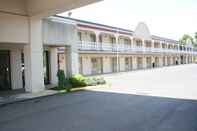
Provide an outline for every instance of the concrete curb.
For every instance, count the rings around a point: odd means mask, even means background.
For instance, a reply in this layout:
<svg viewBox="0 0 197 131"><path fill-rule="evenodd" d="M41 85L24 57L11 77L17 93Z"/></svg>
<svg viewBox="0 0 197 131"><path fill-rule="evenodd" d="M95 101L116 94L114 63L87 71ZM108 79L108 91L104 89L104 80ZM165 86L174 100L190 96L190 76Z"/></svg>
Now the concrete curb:
<svg viewBox="0 0 197 131"><path fill-rule="evenodd" d="M63 92L57 92L55 93L46 95L33 97L32 98L28 98L13 100L12 100L2 103L4 102L0 103L0 107L3 107L9 105L23 102L28 101L34 100L42 98L44 98L57 95L64 94Z"/></svg>

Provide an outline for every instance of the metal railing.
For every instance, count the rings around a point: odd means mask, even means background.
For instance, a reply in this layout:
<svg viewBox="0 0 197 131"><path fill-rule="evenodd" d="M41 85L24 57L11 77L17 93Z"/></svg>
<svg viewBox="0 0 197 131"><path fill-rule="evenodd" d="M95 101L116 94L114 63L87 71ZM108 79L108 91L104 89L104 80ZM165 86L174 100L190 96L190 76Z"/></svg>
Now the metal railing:
<svg viewBox="0 0 197 131"><path fill-rule="evenodd" d="M79 50L84 51L100 51L115 52L119 52L130 53L135 52L152 53L176 53L189 54L193 54L197 55L197 51L189 50L191 51L187 50L172 49L164 48L159 48L147 47L143 47L131 46L122 44L110 43L106 43L90 42L84 41L80 41L79 40L78 45Z"/></svg>

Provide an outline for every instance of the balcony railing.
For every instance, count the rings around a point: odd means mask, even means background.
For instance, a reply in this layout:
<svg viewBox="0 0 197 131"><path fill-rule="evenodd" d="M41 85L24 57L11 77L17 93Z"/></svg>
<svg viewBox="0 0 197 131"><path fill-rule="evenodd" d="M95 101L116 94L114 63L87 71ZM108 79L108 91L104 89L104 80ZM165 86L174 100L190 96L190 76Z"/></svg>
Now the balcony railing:
<svg viewBox="0 0 197 131"><path fill-rule="evenodd" d="M176 53L189 54L193 54L197 55L197 51L191 51L190 49L190 51L175 49L159 48L143 47L131 46L122 44L118 44L118 45L114 43L101 43L93 42L82 41L78 42L78 44L79 50L84 51L98 51L115 52L130 53L134 52L135 54L135 52L150 53L174 53L178 54Z"/></svg>

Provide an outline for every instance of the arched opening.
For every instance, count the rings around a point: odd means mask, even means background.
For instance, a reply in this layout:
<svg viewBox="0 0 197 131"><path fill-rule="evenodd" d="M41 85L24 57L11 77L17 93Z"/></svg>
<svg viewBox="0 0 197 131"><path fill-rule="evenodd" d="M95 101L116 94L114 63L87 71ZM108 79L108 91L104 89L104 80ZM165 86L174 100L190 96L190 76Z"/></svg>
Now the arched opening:
<svg viewBox="0 0 197 131"><path fill-rule="evenodd" d="M128 51L130 50L132 46L131 39L129 37L123 36L119 36L118 40L119 48L120 46L121 50Z"/></svg>
<svg viewBox="0 0 197 131"><path fill-rule="evenodd" d="M113 34L103 33L102 32L99 36L99 42L101 43L103 51L104 50L112 50L116 51L117 47L116 49L116 42L117 44L116 38Z"/></svg>
<svg viewBox="0 0 197 131"><path fill-rule="evenodd" d="M135 46L139 48L141 48L143 46L142 39L138 38L134 38L133 41Z"/></svg>
<svg viewBox="0 0 197 131"><path fill-rule="evenodd" d="M145 47L148 48L152 48L152 44L151 40L145 40Z"/></svg>
<svg viewBox="0 0 197 131"><path fill-rule="evenodd" d="M79 41L90 42L96 42L97 40L96 39L96 35L93 31L83 30L79 30L78 33L78 39Z"/></svg>

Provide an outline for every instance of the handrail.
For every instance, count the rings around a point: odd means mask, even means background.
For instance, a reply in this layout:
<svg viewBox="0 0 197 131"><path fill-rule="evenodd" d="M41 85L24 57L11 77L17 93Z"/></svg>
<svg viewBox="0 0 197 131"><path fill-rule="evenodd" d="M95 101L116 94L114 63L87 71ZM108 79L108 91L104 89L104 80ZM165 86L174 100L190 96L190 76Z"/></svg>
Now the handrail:
<svg viewBox="0 0 197 131"><path fill-rule="evenodd" d="M78 45L79 50L88 51L101 51L118 52L125 52L127 53L132 52L136 52L159 53L176 53L189 54L193 54L197 55L197 51L191 50L183 50L175 49L161 48L145 47L129 46L131 45L126 44L118 43L120 44L112 43L106 43L92 42L84 41L80 41L79 40Z"/></svg>

